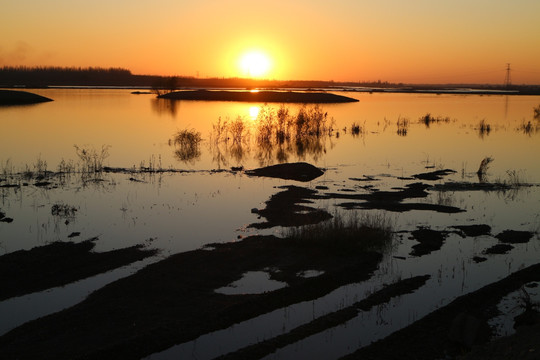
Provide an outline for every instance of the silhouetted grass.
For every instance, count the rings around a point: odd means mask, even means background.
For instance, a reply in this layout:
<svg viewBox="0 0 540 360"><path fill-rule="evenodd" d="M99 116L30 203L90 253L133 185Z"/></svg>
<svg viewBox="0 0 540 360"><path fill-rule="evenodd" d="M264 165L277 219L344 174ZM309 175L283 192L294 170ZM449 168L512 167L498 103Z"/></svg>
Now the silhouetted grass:
<svg viewBox="0 0 540 360"><path fill-rule="evenodd" d="M477 130L478 128L478 132L481 139L482 138L487 135L491 132L491 125L484 120L486 119L482 119L479 124Z"/></svg>
<svg viewBox="0 0 540 360"><path fill-rule="evenodd" d="M355 137L362 135L365 135L366 131L365 128L365 124L364 126L356 123L355 121L351 126L351 134Z"/></svg>
<svg viewBox="0 0 540 360"><path fill-rule="evenodd" d="M400 136L406 136L408 132L409 122L410 121L406 118L398 117L397 124L397 134Z"/></svg>
<svg viewBox="0 0 540 360"><path fill-rule="evenodd" d="M356 212L351 212L344 215L341 213L335 213L332 219L317 224L300 227L290 228L285 232L285 236L298 243L309 246L315 245L327 247L331 249L343 251L376 251L383 252L389 250L392 244L393 232L392 221L383 213L371 214L367 213L360 215Z"/></svg>
<svg viewBox="0 0 540 360"><path fill-rule="evenodd" d="M189 130L185 129L179 131L174 135L172 140L169 140L169 145L175 147L174 153L176 158L181 161L186 162L191 162L201 156L200 143L202 142L202 138L201 133L193 129Z"/></svg>
<svg viewBox="0 0 540 360"><path fill-rule="evenodd" d="M518 131L530 136L531 135L535 133L540 131L540 123L538 123L534 124L534 123L530 121L526 122L524 120L520 126L519 125Z"/></svg>
<svg viewBox="0 0 540 360"><path fill-rule="evenodd" d="M78 145L74 145L77 155L82 162L80 170L83 173L90 173L101 172L103 169L103 163L105 159L109 156L109 145L102 145L101 149L97 150L92 147L79 147Z"/></svg>
<svg viewBox="0 0 540 360"><path fill-rule="evenodd" d="M485 157L481 162L478 170L477 171L477 175L479 179L480 182L485 182L486 179L485 179L490 163L494 161L495 160L491 157Z"/></svg>
<svg viewBox="0 0 540 360"><path fill-rule="evenodd" d="M424 124L428 129L432 123L439 123L443 122L446 123L450 122L450 118L448 117L442 117L440 116L436 117L432 116L429 112L427 114L419 118L419 122Z"/></svg>

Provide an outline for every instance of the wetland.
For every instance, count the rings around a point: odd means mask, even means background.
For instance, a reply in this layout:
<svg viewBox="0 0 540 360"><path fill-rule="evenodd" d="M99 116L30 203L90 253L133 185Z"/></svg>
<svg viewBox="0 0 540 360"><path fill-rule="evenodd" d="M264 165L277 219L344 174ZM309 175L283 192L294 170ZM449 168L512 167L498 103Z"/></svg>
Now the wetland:
<svg viewBox="0 0 540 360"><path fill-rule="evenodd" d="M0 107L0 266L4 287L0 299L0 353L5 357L32 358L46 354L51 358L235 358L239 359L334 358L456 358L465 354L490 354L489 343L505 354L500 344L517 337L523 346L539 351L532 342L538 323L523 325L515 320L522 314L538 314L539 300L540 169L536 155L540 150L540 120L536 115L540 97L466 94L400 94L344 92L356 102L335 104L316 104L172 100L116 89L35 89L35 93L54 100L40 105Z"/></svg>

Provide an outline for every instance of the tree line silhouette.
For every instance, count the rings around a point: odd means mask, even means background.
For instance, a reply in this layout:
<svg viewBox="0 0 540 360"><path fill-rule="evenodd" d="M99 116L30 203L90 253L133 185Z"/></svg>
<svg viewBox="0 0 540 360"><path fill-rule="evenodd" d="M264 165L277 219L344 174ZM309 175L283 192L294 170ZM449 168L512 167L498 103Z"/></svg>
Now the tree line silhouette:
<svg viewBox="0 0 540 360"><path fill-rule="evenodd" d="M527 94L536 95L540 94L540 85L513 85L510 89L501 85L489 84L413 84L393 83L379 80L373 81L344 82L320 80L278 80L264 79L212 77L206 78L183 76L135 75L129 70L124 68L78 67L43 67L5 66L0 68L0 87L27 87L31 88L53 86L110 86L136 88L162 89L168 91L180 88L240 88L244 89L267 88L300 88L313 89L334 87L339 88L368 88L368 91L388 91L390 88L401 92L422 91L431 91L441 89L456 89L464 87L474 87L478 89L493 90L510 90L519 91L519 94Z"/></svg>

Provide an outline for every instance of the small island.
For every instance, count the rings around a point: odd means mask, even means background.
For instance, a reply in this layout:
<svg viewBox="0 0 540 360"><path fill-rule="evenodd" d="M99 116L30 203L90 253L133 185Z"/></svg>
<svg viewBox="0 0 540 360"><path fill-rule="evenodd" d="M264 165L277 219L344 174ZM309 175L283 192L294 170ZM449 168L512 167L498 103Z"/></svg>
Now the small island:
<svg viewBox="0 0 540 360"><path fill-rule="evenodd" d="M270 102L287 103L337 103L358 102L359 100L352 98L335 94L322 92L304 92L282 91L272 91L268 90L260 91L253 91L247 90L237 91L223 90L219 91L207 90L192 90L188 91L177 91L159 95L158 98L177 100L192 100L215 101L231 101L254 102L262 102L266 103Z"/></svg>
<svg viewBox="0 0 540 360"><path fill-rule="evenodd" d="M28 92L24 91L4 90L0 90L0 105L25 105L53 101L52 99L43 96Z"/></svg>

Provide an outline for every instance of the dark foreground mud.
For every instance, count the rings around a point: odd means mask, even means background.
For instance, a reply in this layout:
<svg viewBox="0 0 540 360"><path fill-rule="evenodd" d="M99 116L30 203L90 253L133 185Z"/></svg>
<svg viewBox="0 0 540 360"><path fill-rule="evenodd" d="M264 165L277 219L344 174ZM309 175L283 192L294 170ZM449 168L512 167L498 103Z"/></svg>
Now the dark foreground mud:
<svg viewBox="0 0 540 360"><path fill-rule="evenodd" d="M96 237L79 243L67 242L56 242L29 250L22 250L0 256L0 282L1 286L0 301L13 297L60 286L123 266L156 254L156 250L143 249L142 245L100 253L91 252L95 245Z"/></svg>
<svg viewBox="0 0 540 360"><path fill-rule="evenodd" d="M198 250L177 254L157 263L150 265L133 275L115 282L93 293L83 302L73 307L23 325L0 337L0 358L34 359L38 358L65 359L92 358L138 358L166 349L172 345L194 339L203 334L230 326L236 323L287 305L317 298L342 285L367 279L376 268L381 258L381 254L373 253L335 252L324 246L309 246L292 243L288 240L271 236L247 238L237 243L215 244L212 251ZM240 278L245 272L267 269L280 269L279 280L287 282L288 286L275 291L261 294L225 295L213 292L218 288L223 287ZM304 270L319 270L325 272L320 276L308 278L295 275Z"/></svg>
<svg viewBox="0 0 540 360"><path fill-rule="evenodd" d="M525 351L534 353L530 359L538 359L540 348L537 336L538 332L538 324L534 329L530 328L515 336L524 336L520 339L504 340L500 343L489 344L491 332L486 322L497 312L496 307L499 301L507 294L517 290L529 282L540 280L540 263L516 272L505 278L469 294L461 296L448 305L433 312L409 326L346 357L343 359L437 359L454 358L461 355L465 355L473 349L470 359L474 359L476 354L488 353L494 355L480 358L517 359ZM514 343L519 344L513 348L507 348L504 344L510 346Z"/></svg>

